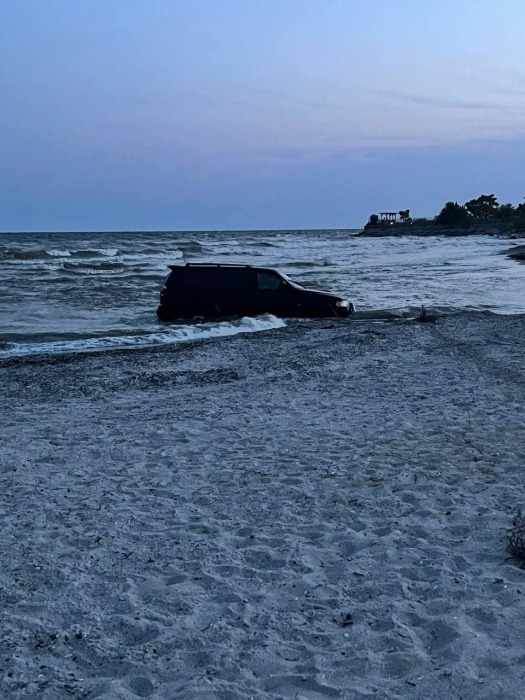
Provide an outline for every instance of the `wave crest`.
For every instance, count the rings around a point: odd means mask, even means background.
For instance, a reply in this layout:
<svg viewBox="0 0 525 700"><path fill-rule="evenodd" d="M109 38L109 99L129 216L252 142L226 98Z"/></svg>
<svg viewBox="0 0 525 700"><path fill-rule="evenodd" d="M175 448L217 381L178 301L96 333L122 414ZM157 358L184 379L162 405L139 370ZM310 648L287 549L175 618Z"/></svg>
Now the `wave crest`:
<svg viewBox="0 0 525 700"><path fill-rule="evenodd" d="M283 320L271 315L251 318L247 317L237 321L227 322L220 322L198 325L190 324L171 326L165 330L137 335L110 336L36 343L6 343L0 347L0 357L19 357L38 354L54 354L107 351L117 349L131 349L173 344L184 342L233 336L244 333L252 333L281 328L287 326Z"/></svg>

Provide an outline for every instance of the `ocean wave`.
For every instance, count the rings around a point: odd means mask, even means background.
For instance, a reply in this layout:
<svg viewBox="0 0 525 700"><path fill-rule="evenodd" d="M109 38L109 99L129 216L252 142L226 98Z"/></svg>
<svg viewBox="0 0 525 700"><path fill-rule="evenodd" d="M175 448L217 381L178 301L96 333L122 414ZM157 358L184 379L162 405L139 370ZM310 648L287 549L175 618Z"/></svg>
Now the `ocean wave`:
<svg viewBox="0 0 525 700"><path fill-rule="evenodd" d="M153 281L161 285L167 274L168 270L157 273L153 272L145 272L132 268L127 268L118 279L124 281L129 280L137 282L149 281Z"/></svg>
<svg viewBox="0 0 525 700"><path fill-rule="evenodd" d="M98 271L102 272L105 271L117 270L125 268L126 264L121 261L82 262L78 261L73 262L65 261L61 264L64 270L77 272Z"/></svg>
<svg viewBox="0 0 525 700"><path fill-rule="evenodd" d="M103 257L115 257L121 252L116 248L95 248L93 249L87 248L85 249L61 250L46 250L45 252L48 256L55 257L60 257L87 258L87 259Z"/></svg>
<svg viewBox="0 0 525 700"><path fill-rule="evenodd" d="M125 253L119 257L127 262L139 265L142 264L158 264L165 261L165 262L169 263L175 260L180 260L184 258L184 253L180 250L174 250L170 251L157 251L155 255L142 252L134 253Z"/></svg>
<svg viewBox="0 0 525 700"><path fill-rule="evenodd" d="M18 249L16 248L4 248L0 250L0 260L18 260L22 261L27 260L41 260L50 257L45 250Z"/></svg>
<svg viewBox="0 0 525 700"><path fill-rule="evenodd" d="M390 320L414 319L420 316L424 312L437 317L444 316L472 311L483 312L481 309L468 309L451 306L433 305L426 305L424 306L407 306L396 308L386 308L358 310L349 318L352 320Z"/></svg>
<svg viewBox="0 0 525 700"><path fill-rule="evenodd" d="M45 249L46 248L38 249L6 248L0 249L0 260L11 261L34 261L61 258L82 258L115 257L121 252L116 248L78 249L61 249L57 248Z"/></svg>
<svg viewBox="0 0 525 700"><path fill-rule="evenodd" d="M327 256L325 257L307 260L291 260L287 262L279 263L283 267L310 268L331 267L339 265L330 257Z"/></svg>
<svg viewBox="0 0 525 700"><path fill-rule="evenodd" d="M204 244L198 241L177 241L177 247L181 253L186 254L198 254L204 251ZM164 250L163 253L169 253L172 251ZM156 253L161 252L157 250ZM172 252L178 252L176 250Z"/></svg>
<svg viewBox="0 0 525 700"><path fill-rule="evenodd" d="M69 257L71 256L71 252L67 250L48 250L44 251L48 256L53 257Z"/></svg>
<svg viewBox="0 0 525 700"><path fill-rule="evenodd" d="M40 270L35 270L35 272L40 272L44 274L34 275L35 281L48 285L60 285L64 284L68 285L72 285L72 278L70 275L64 274L64 270L60 264L52 268L48 267L43 268ZM76 280L71 288L74 289L77 285Z"/></svg>
<svg viewBox="0 0 525 700"><path fill-rule="evenodd" d="M218 239L214 241L212 240L208 241L207 245L216 248L226 247L231 246L241 246L241 242L236 239Z"/></svg>
<svg viewBox="0 0 525 700"><path fill-rule="evenodd" d="M101 248L103 249L98 249L97 252L101 255L109 257L113 257L118 255L119 254L119 250L115 248Z"/></svg>
<svg viewBox="0 0 525 700"><path fill-rule="evenodd" d="M165 330L137 335L122 335L65 340L37 343L1 343L0 348L0 357L18 357L39 354L55 354L104 351L116 349L130 349L159 346L199 340L227 337L245 333L253 333L281 328L286 326L283 320L271 315L252 318L246 317L234 322L222 322L198 325L191 324L172 326Z"/></svg>

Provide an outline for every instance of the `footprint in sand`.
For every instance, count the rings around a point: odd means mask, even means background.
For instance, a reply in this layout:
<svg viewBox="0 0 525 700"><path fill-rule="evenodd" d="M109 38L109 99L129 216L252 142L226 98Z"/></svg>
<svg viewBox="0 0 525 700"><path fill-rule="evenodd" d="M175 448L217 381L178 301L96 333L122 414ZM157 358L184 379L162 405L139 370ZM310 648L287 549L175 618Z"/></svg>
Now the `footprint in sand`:
<svg viewBox="0 0 525 700"><path fill-rule="evenodd" d="M151 681L146 677L142 676L138 676L131 679L128 684L131 691L137 696L143 698L150 697L154 692L154 687Z"/></svg>

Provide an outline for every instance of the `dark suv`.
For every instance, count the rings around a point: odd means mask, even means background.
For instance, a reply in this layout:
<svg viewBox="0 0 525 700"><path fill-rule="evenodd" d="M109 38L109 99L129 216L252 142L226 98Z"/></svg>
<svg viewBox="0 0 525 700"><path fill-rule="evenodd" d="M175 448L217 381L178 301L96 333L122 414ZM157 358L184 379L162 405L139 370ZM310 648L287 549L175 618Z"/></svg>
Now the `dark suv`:
<svg viewBox="0 0 525 700"><path fill-rule="evenodd" d="M251 316L268 313L283 317L346 317L355 310L353 305L341 298L326 292L305 289L275 270L242 265L202 263L188 263L183 266L169 266L171 270L162 287L157 315L162 320L203 318L208 319L223 316Z"/></svg>

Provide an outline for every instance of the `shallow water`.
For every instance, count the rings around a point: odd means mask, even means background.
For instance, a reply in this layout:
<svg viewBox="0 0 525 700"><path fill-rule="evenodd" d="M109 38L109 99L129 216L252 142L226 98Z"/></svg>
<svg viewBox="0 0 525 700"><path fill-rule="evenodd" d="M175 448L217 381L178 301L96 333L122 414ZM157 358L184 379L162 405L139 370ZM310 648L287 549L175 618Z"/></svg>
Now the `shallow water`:
<svg viewBox="0 0 525 700"><path fill-rule="evenodd" d="M402 317L424 306L444 312L465 309L511 314L525 312L525 267L498 253L510 246L512 242L485 236L454 238L354 238L351 231L280 231L272 232L176 232L0 234L0 356L149 345L280 326L280 320L270 317L197 327L161 324L155 314L160 286L168 271L167 264L195 261L231 262L276 267L306 287L327 289L348 298L361 310L391 310Z"/></svg>

